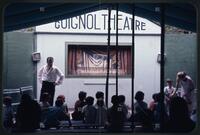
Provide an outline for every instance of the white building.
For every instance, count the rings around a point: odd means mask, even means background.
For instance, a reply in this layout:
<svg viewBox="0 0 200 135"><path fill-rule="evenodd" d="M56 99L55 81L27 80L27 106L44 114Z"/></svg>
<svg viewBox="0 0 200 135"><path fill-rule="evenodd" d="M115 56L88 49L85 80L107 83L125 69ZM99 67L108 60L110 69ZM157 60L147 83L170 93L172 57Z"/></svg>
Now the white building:
<svg viewBox="0 0 200 135"><path fill-rule="evenodd" d="M106 10L101 10L72 18L39 26L36 27L36 41L37 51L41 53L41 59L38 63L37 67L38 71L42 65L46 64L46 58L50 56L54 57L54 64L61 69L65 76L64 80L62 85L56 87L55 98L60 94L64 94L69 108L73 107L76 100L77 100L79 91L85 91L89 97L89 95L95 97L96 91L101 91L105 92L106 77L105 75L106 69L101 67L106 67L106 59L103 59L103 56L108 57L102 53L96 53L99 52L105 52L107 46L108 32L108 14ZM139 90L145 92L145 101L149 103L152 99L152 94L160 91L160 65L157 61L157 58L160 51L160 36L161 30L159 26L145 19L135 16L135 60L134 67L135 77L134 81L135 85L135 92ZM119 47L120 45L119 54L120 67L119 72L119 94L122 94L126 96L126 102L130 107L131 103L131 76L130 72L131 66L130 61L132 60L126 58L131 56L130 52L132 43L131 27L132 15L121 12L119 12ZM115 32L116 18L115 11L112 11L111 20L111 45L115 46L116 39ZM116 80L114 76L111 76L109 80L109 105L111 96L115 94L116 88ZM92 58L86 62L95 62L85 64L83 60L86 54L91 53L92 49ZM39 98L40 94L41 85L38 80L37 85L37 98ZM76 51L80 51L83 53L72 53L74 47ZM111 68L111 72L115 73L115 70ZM111 64L115 60L110 60ZM98 59L91 60L96 57ZM72 62L71 58L75 59ZM98 64L95 68L95 63ZM113 51L111 50L111 56ZM91 52L87 52L88 49ZM83 63L79 62L82 60ZM70 57L70 62L68 57ZM101 59L101 61L97 60Z"/></svg>

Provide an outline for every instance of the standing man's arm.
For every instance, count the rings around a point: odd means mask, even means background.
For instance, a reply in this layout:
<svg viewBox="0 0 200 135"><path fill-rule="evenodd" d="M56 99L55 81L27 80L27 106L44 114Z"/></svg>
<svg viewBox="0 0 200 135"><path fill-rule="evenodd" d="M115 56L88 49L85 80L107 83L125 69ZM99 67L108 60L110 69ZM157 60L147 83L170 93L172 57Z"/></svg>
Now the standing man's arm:
<svg viewBox="0 0 200 135"><path fill-rule="evenodd" d="M55 85L58 85L62 83L64 78L64 74L57 68L56 69L58 78L55 83Z"/></svg>
<svg viewBox="0 0 200 135"><path fill-rule="evenodd" d="M185 95L183 95L188 104L192 104L193 100L192 97L193 99L194 89L195 87L192 79L188 76L187 75L188 86L187 91L183 94Z"/></svg>
<svg viewBox="0 0 200 135"><path fill-rule="evenodd" d="M195 88L193 80L192 81L191 77L187 76L188 88L185 94L185 97L187 95L191 95L193 92Z"/></svg>
<svg viewBox="0 0 200 135"><path fill-rule="evenodd" d="M195 88L194 83L192 79L188 80L190 81L190 88L192 92Z"/></svg>
<svg viewBox="0 0 200 135"><path fill-rule="evenodd" d="M42 69L41 67L38 74L38 78L40 82L41 84L42 82L42 76L44 68L43 66Z"/></svg>
<svg viewBox="0 0 200 135"><path fill-rule="evenodd" d="M191 102L193 102L194 94L194 92L195 86L193 81L190 77L189 81L189 85L190 85L189 89L189 93Z"/></svg>
<svg viewBox="0 0 200 135"><path fill-rule="evenodd" d="M180 77L180 73L182 72L178 72L176 76L176 84L175 89L171 95L171 97L175 96L177 91L178 91L178 89L180 86L180 80L181 82Z"/></svg>

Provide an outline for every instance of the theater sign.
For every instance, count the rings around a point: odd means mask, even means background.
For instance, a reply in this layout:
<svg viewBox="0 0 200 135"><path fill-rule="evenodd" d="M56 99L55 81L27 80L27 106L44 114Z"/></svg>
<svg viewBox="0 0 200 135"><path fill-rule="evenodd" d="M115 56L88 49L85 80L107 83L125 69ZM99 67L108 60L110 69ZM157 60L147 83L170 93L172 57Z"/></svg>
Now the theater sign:
<svg viewBox="0 0 200 135"><path fill-rule="evenodd" d="M52 23L46 24L36 27L36 31L39 32L49 32L70 33L108 33L108 11L106 10L101 10L99 11L93 12L82 15L67 19L60 20ZM136 16L134 21L134 25L135 33L138 34L160 34L160 27L146 19ZM120 34L131 34L133 29L132 24L132 15L121 12L119 12L118 17L118 29ZM115 33L116 31L116 11L112 11L111 14L110 25L111 23L111 33Z"/></svg>

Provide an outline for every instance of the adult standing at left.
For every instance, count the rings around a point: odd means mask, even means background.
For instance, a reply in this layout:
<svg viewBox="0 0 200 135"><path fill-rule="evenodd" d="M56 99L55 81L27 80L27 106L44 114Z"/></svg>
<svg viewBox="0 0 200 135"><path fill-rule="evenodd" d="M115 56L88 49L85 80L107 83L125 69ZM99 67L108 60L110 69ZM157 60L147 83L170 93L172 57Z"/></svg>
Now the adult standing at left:
<svg viewBox="0 0 200 135"><path fill-rule="evenodd" d="M39 73L38 77L40 81L42 84L41 92L40 97L40 101L41 99L41 95L45 92L49 93L50 97L50 101L49 102L52 107L54 99L55 91L55 86L60 84L62 83L64 78L64 74L55 66L53 64L54 60L53 57L48 57L47 60L47 64L42 67L39 71Z"/></svg>

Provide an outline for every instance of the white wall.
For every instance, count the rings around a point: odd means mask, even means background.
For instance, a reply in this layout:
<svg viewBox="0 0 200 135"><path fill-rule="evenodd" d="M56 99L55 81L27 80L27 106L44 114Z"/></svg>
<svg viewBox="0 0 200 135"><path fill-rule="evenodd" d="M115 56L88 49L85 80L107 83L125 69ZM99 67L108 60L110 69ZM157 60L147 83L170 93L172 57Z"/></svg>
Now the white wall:
<svg viewBox="0 0 200 135"><path fill-rule="evenodd" d="M159 91L160 83L160 66L157 62L157 55L160 50L160 36L152 35L146 36L148 35L139 35L135 37L136 42L135 43L135 87L135 91L142 90L145 94L145 101L150 102L153 93ZM65 55L66 48L65 47L67 43L73 44L77 43L85 45L85 44L94 45L107 45L107 35L85 35L53 34L38 34L36 39L37 49L38 52L41 52L41 61L37 64L38 70L42 65L46 64L46 58L49 56L53 56L55 60L54 59L54 64L61 69L61 70L65 75L65 64L66 60ZM68 104L69 108L73 107L76 100L77 100L79 91L86 91L90 95L94 97L96 92L100 90L105 92L105 85L101 82L106 82L106 78L79 78L65 78L63 84L56 87L55 97L60 94L64 94L66 97L66 101ZM130 107L131 103L131 77L127 78L119 78L119 94L124 94L126 97L126 102ZM119 44L127 45L131 45L131 36L120 35L119 38ZM109 101L110 103L110 98L115 92L115 78L111 78L110 81L111 83L109 87ZM37 98L39 98L40 93L41 85L38 80L37 85ZM115 42L115 37L111 36L111 42ZM95 85L94 82L100 83Z"/></svg>

